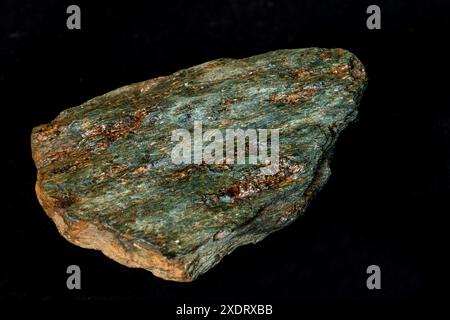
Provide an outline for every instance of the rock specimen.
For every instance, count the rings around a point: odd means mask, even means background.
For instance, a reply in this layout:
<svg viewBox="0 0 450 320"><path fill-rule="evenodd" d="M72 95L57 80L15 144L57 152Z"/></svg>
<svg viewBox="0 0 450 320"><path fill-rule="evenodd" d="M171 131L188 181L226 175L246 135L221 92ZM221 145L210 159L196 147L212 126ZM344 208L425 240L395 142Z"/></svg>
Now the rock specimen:
<svg viewBox="0 0 450 320"><path fill-rule="evenodd" d="M173 73L169 75L126 86L90 100L79 106L65 110L51 123L34 128L32 134L32 153L38 172L36 190L39 201L62 235L71 242L82 247L101 250L105 255L127 266L143 268L162 278L177 281L191 281L215 265L226 255L239 246L260 241L269 234L289 224L304 212L311 197L323 186L330 174L329 163L334 144L339 134L357 116L357 107L366 84L366 76L363 66L355 56L345 50L311 48L276 51L243 59L219 59ZM175 164L170 155L176 143L171 140L174 130L185 129L192 133L195 121L202 123L204 129L217 129L223 132L227 129L279 129L279 166L277 171L267 175L260 174L263 164L207 163Z"/></svg>

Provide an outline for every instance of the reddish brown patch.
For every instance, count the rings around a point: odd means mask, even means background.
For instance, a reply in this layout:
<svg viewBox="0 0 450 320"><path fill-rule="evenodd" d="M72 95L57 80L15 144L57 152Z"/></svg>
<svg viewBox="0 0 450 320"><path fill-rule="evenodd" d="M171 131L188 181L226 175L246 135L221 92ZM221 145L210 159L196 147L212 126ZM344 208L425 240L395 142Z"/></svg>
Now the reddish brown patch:
<svg viewBox="0 0 450 320"><path fill-rule="evenodd" d="M145 173L149 171L148 167L146 166L141 166L139 167L133 171L133 174L140 175Z"/></svg>
<svg viewBox="0 0 450 320"><path fill-rule="evenodd" d="M237 185L231 187L224 192L224 195L231 196L229 197L234 198L238 196L239 195L241 186Z"/></svg>
<svg viewBox="0 0 450 320"><path fill-rule="evenodd" d="M330 68L330 73L334 75L336 75L347 74L349 70L349 66L346 64L338 64L340 65L335 65Z"/></svg>
<svg viewBox="0 0 450 320"><path fill-rule="evenodd" d="M186 178L191 176L193 171L193 167L191 166L190 166L183 168L184 169L178 171L174 173L176 180L182 180Z"/></svg>
<svg viewBox="0 0 450 320"><path fill-rule="evenodd" d="M99 141L98 143L97 141L96 147L97 149L104 150L109 146L108 142L104 141Z"/></svg>
<svg viewBox="0 0 450 320"><path fill-rule="evenodd" d="M329 60L331 57L331 52L329 51L324 51L326 52L322 53L322 58L325 60Z"/></svg>
<svg viewBox="0 0 450 320"><path fill-rule="evenodd" d="M44 141L51 137L58 135L61 131L62 130L60 125L58 124L45 124L47 125L43 125L39 126L35 139L39 141Z"/></svg>
<svg viewBox="0 0 450 320"><path fill-rule="evenodd" d="M308 68L298 68L300 69L293 70L287 73L288 76L294 79L296 79L300 80L310 78L313 74L313 72L312 71L307 69Z"/></svg>
<svg viewBox="0 0 450 320"><path fill-rule="evenodd" d="M300 173L303 169L302 165L298 164L290 164L286 161L281 160L279 170L275 175L257 176L246 180L240 181L234 185L233 185L220 194L223 196L230 196L232 204L237 199L242 199L247 198L257 193L267 189L279 188L293 182L296 178L295 174Z"/></svg>
<svg viewBox="0 0 450 320"><path fill-rule="evenodd" d="M120 137L126 137L130 133L140 127L143 122L145 117L148 113L148 109L144 108L135 112L131 118L125 118L115 123L107 125L101 125L93 128L85 133L86 137L95 137L100 135L108 139L116 139Z"/></svg>
<svg viewBox="0 0 450 320"><path fill-rule="evenodd" d="M269 101L278 103L279 102L287 104L291 104L296 103L301 101L305 101L312 97L315 93L319 91L319 89L317 88L300 88L288 94L279 94L273 95L269 97Z"/></svg>
<svg viewBox="0 0 450 320"><path fill-rule="evenodd" d="M77 196L70 194L61 194L63 195L52 196L52 198L54 201L54 205L59 208L67 208L71 206L73 204L79 201L79 199Z"/></svg>
<svg viewBox="0 0 450 320"><path fill-rule="evenodd" d="M239 98L233 98L235 99L230 99L223 102L223 105L226 106L230 106L236 103L241 101L243 99Z"/></svg>

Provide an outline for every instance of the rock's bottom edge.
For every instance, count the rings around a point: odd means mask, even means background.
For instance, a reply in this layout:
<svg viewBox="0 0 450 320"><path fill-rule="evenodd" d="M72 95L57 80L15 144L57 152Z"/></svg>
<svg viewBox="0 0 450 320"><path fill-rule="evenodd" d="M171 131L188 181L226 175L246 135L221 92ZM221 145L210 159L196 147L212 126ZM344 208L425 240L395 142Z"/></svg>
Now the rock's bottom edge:
<svg viewBox="0 0 450 320"><path fill-rule="evenodd" d="M53 200L42 191L39 178L36 183L35 188L38 200L46 213L52 220L55 224L60 234L71 243L83 248L99 250L106 256L123 265L133 268L142 268L152 273L156 276L162 279L180 282L190 282L195 279L186 271L186 266L183 262L169 259L161 254L158 250L147 245L139 243L133 239L127 239L124 237L119 237L111 231L104 227L90 222L80 221L67 222L62 210L52 205Z"/></svg>

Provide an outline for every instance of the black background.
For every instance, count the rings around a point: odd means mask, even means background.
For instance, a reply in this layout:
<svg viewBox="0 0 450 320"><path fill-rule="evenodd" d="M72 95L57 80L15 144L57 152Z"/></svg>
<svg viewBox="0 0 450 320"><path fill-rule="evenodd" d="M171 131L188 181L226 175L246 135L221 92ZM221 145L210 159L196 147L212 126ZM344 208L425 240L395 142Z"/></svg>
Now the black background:
<svg viewBox="0 0 450 320"><path fill-rule="evenodd" d="M438 1L188 1L141 2L47 1L2 0L0 8L0 73L3 186L1 216L2 253L1 258L0 298L8 300L49 301L140 300L166 314L174 314L176 305L199 303L210 305L233 302L244 303L274 303L277 313L301 303L341 302L364 303L423 301L441 297L434 278L445 278L448 272L432 253L442 245L440 219L450 212L445 206L449 192L449 104L441 96L447 94L449 9ZM143 270L126 268L105 257L99 252L76 247L62 238L39 205L34 192L36 170L32 161L29 140L32 127L49 122L61 111L123 85L171 73L179 69L221 57L239 58L283 48L312 47L343 47L355 53L365 65L370 81L360 107L360 119L344 132L337 144L330 181L312 203L305 216L283 230L273 234L258 244L239 248L211 270L192 283L175 283L162 280ZM66 288L66 267L71 264L80 265L82 272L82 289L70 291ZM382 15L382 30L366 29L366 7L371 4L380 5ZM366 267L372 264L380 265L382 275L382 290L366 289ZM66 9L71 3L81 6L81 30L68 30Z"/></svg>

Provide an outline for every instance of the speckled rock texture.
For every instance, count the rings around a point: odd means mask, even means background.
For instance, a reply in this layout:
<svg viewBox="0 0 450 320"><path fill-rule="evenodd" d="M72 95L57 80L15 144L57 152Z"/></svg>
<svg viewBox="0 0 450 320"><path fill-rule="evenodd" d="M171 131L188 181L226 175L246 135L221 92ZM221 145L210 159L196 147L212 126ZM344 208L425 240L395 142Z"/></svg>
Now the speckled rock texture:
<svg viewBox="0 0 450 320"><path fill-rule="evenodd" d="M61 112L52 122L33 128L31 140L33 157L37 170L36 194L44 210L67 240L81 247L101 250L105 255L128 267L143 268L162 278L177 281L191 281L208 270L239 246L260 241L269 234L286 226L303 214L311 198L324 184L330 175L329 162L335 142L341 131L356 118L358 105L367 81L363 65L354 55L343 49L308 48L275 51L243 59L218 59L164 76L123 87ZM272 175L260 175L260 164L174 164L171 160L171 151L175 144L171 139L172 130L183 128L192 131L194 121L201 121L204 129L253 128L279 129L279 171Z"/></svg>

